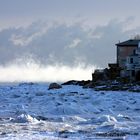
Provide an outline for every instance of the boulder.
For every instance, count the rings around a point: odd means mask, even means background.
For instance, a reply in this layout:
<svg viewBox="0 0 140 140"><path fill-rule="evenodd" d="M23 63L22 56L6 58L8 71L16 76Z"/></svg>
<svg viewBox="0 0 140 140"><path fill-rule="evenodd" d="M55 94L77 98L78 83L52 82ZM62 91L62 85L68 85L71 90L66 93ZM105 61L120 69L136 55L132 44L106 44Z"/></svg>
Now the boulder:
<svg viewBox="0 0 140 140"><path fill-rule="evenodd" d="M59 89L63 87L57 83L51 83L49 86L48 90L53 89Z"/></svg>

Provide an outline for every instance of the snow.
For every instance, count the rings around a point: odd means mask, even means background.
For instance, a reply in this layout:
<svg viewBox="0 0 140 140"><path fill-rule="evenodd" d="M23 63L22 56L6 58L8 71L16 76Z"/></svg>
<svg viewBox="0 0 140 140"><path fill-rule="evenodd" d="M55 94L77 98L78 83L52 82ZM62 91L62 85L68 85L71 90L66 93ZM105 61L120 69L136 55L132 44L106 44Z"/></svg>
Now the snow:
<svg viewBox="0 0 140 140"><path fill-rule="evenodd" d="M13 139L14 140L23 140L27 139L32 140L32 139L37 140L50 139L48 140L63 139L75 140L98 139L106 139L110 140L119 138L125 140L140 140L140 93L124 91L96 91L93 89L84 89L79 86L63 86L62 89L48 90L48 85L45 83L23 83L21 84L15 84L11 85L4 84L0 86L0 139L5 140Z"/></svg>

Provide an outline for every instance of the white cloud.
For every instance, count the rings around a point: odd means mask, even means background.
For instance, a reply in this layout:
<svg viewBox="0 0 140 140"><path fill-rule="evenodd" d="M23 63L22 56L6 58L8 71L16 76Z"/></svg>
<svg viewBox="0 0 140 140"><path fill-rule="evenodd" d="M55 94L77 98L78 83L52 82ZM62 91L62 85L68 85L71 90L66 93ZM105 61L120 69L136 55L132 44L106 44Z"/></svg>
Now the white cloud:
<svg viewBox="0 0 140 140"><path fill-rule="evenodd" d="M78 46L81 42L82 41L78 38L77 38L75 39L74 39L70 45L69 44L68 48L74 48L78 47Z"/></svg>
<svg viewBox="0 0 140 140"><path fill-rule="evenodd" d="M12 41L15 46L26 46L30 44L31 42L37 38L41 37L42 35L46 33L46 30L42 31L41 31L33 33L29 36L23 35L22 36L22 32L20 35L13 34L10 39L10 41Z"/></svg>

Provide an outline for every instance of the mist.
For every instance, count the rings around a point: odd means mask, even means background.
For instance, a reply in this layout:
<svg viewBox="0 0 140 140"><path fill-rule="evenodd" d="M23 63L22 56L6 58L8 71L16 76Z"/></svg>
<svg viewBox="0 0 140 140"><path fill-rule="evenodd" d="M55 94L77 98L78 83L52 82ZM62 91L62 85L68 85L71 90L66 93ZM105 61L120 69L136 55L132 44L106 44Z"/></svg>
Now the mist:
<svg viewBox="0 0 140 140"><path fill-rule="evenodd" d="M91 73L94 71L95 67L94 66L90 66L86 67L85 66L81 64L77 65L77 67L72 67L61 65L51 65L43 66L33 60L29 60L27 61L23 61L21 64L21 61L17 63L17 62L3 66L0 66L0 74L1 72L0 78L0 82L64 82L70 80L91 80Z"/></svg>

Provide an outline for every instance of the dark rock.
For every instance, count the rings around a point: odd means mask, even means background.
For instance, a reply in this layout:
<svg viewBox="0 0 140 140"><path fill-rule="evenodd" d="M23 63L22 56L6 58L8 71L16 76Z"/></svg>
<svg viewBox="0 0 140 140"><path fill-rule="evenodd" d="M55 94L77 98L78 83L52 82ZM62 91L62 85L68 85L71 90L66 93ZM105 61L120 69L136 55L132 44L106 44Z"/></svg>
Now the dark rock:
<svg viewBox="0 0 140 140"><path fill-rule="evenodd" d="M62 104L62 103L57 102L57 106L63 105Z"/></svg>
<svg viewBox="0 0 140 140"><path fill-rule="evenodd" d="M1 135L6 135L7 133L6 132L2 132Z"/></svg>
<svg viewBox="0 0 140 140"><path fill-rule="evenodd" d="M84 81L86 80L78 81L72 80L67 82L66 82L61 85L75 85L84 86L92 82L90 80Z"/></svg>
<svg viewBox="0 0 140 140"><path fill-rule="evenodd" d="M32 82L26 82L28 83L24 82L26 83L20 83L19 86L31 86L36 84Z"/></svg>
<svg viewBox="0 0 140 140"><path fill-rule="evenodd" d="M94 88L94 86L93 82L90 82L86 84L82 87L85 88Z"/></svg>
<svg viewBox="0 0 140 140"><path fill-rule="evenodd" d="M40 121L41 120L45 121L49 119L43 116L37 116L36 119Z"/></svg>
<svg viewBox="0 0 140 140"><path fill-rule="evenodd" d="M51 83L49 86L48 90L53 89L58 89L62 88L62 86L56 83Z"/></svg>
<svg viewBox="0 0 140 140"><path fill-rule="evenodd" d="M140 108L136 108L135 111L140 111Z"/></svg>
<svg viewBox="0 0 140 140"><path fill-rule="evenodd" d="M77 82L79 81L71 80L69 81L68 81L60 85L77 85Z"/></svg>
<svg viewBox="0 0 140 140"><path fill-rule="evenodd" d="M78 92L77 92L71 92L69 93L78 94Z"/></svg>
<svg viewBox="0 0 140 140"><path fill-rule="evenodd" d="M61 130L63 131L59 131L58 134L61 138L68 138L70 136L75 135L75 132L71 132L67 130Z"/></svg>
<svg viewBox="0 0 140 140"><path fill-rule="evenodd" d="M90 84L91 81L89 80L86 81L82 80L83 81L79 81L78 80L77 85L82 86L84 86Z"/></svg>

